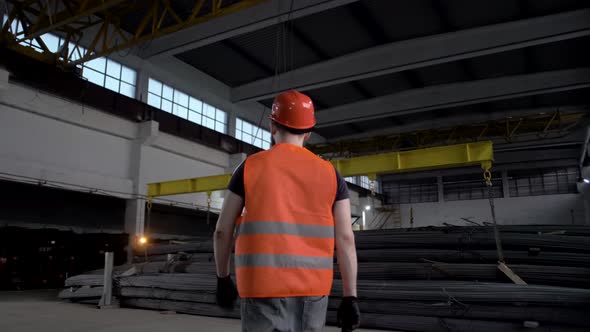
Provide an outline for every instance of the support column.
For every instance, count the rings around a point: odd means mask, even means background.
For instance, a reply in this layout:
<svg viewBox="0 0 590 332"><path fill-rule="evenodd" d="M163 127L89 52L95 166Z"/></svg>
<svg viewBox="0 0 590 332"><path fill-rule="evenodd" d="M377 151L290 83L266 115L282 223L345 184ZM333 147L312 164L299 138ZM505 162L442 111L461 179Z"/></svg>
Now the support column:
<svg viewBox="0 0 590 332"><path fill-rule="evenodd" d="M137 99L147 104L148 96L149 74L150 73L146 70L146 66L142 64L140 68L139 67L137 71L136 90L136 99Z"/></svg>
<svg viewBox="0 0 590 332"><path fill-rule="evenodd" d="M132 264L133 258L133 248L137 242L137 237L142 234L144 234L145 212L145 199L129 199L126 201L125 220L125 232L129 234L129 240L127 250L127 262Z"/></svg>
<svg viewBox="0 0 590 332"><path fill-rule="evenodd" d="M153 144L159 133L159 124L154 121L146 121L138 125L138 135L132 144L130 173L133 181L133 194L144 197L147 193L147 182L144 178L144 168L142 164L144 150ZM133 253L133 248L138 237L144 234L146 230L145 221L145 209L146 203L145 199L139 198L134 198L127 201L125 216L125 231L129 233L128 256L128 263L132 263Z"/></svg>
<svg viewBox="0 0 590 332"><path fill-rule="evenodd" d="M235 104L234 107L227 113L228 117L228 135L235 137L236 128L237 118L237 111L233 108L235 108Z"/></svg>

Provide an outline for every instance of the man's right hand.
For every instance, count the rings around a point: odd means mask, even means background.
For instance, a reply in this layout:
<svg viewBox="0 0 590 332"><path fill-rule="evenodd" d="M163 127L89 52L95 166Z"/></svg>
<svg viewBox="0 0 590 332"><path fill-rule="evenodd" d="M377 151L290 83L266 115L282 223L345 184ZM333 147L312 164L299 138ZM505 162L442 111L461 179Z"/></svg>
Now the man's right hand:
<svg viewBox="0 0 590 332"><path fill-rule="evenodd" d="M238 296L237 290L230 276L229 275L225 277L217 277L217 285L216 296L217 304L225 308L233 308L236 300Z"/></svg>
<svg viewBox="0 0 590 332"><path fill-rule="evenodd" d="M342 328L342 331L352 331L356 329L360 326L360 311L357 298L352 296L350 297L343 297L339 308L337 312L337 320L338 326Z"/></svg>

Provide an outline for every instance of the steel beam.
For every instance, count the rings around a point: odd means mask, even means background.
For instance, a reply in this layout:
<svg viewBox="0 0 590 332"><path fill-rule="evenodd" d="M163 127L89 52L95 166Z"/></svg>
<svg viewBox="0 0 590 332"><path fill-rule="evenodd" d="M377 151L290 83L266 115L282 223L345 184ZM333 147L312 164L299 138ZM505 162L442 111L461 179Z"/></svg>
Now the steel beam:
<svg viewBox="0 0 590 332"><path fill-rule="evenodd" d="M565 13L487 26L393 43L361 51L294 70L282 75L279 84L271 78L262 79L232 89L232 101L260 100L272 97L278 92L294 88L302 91L418 68L517 49L590 35L590 8Z"/></svg>
<svg viewBox="0 0 590 332"><path fill-rule="evenodd" d="M111 0L107 1L93 0L81 2L78 8L73 8L65 9L55 14L48 14L48 16L38 17L38 24L26 35L26 39L30 39L38 37L44 34L58 29L69 24L75 23L79 20L101 12L108 9L121 4L124 0Z"/></svg>
<svg viewBox="0 0 590 332"><path fill-rule="evenodd" d="M368 175L373 178L376 175L400 172L428 170L429 169L467 166L474 165L482 165L482 168L490 168L493 157L493 149L491 141L445 146L367 156L331 161L334 165L344 177L364 175Z"/></svg>
<svg viewBox="0 0 590 332"><path fill-rule="evenodd" d="M72 66L128 48L164 35L174 33L198 24L254 6L269 0L242 0L223 6L223 0L203 0L197 2L190 13L184 13L181 18L174 10L170 1L155 0L135 1L123 1L113 0L107 1L85 0L77 6L69 5L68 1L62 1L67 10L60 11L55 15L49 13L49 8L40 3L41 10L36 7L37 1L21 2L12 0L13 5L9 17L9 23L18 20L23 26L23 31L12 34L8 34L8 24L2 30L0 41L5 46L27 55L31 53L18 46L21 41L37 38L39 42L43 47L42 40L38 39L40 34L50 32L55 33L66 32L64 45L74 44L75 51L81 53L75 58L72 51L68 50L67 54L62 54L63 59L55 54L46 60L42 57L37 57L44 61ZM135 28L132 34L122 29L121 20L125 14L130 12L142 13L141 23ZM87 49L79 47L80 41L88 39L90 37L90 45ZM98 24L101 26L98 30L88 29ZM211 6L203 6L207 1ZM55 5L58 0L53 0Z"/></svg>
<svg viewBox="0 0 590 332"><path fill-rule="evenodd" d="M344 135L334 139L329 139L325 142L317 143L317 145L333 143L339 142L345 140L356 140L370 137L389 136L418 131L440 129L458 126L484 123L486 122L503 120L509 118L513 118L516 120L523 117L552 113L558 111L562 114L569 114L590 111L590 104L585 105L563 105L521 109L503 110L490 113L460 114L435 120L431 119L395 126L367 131L360 134Z"/></svg>
<svg viewBox="0 0 590 332"><path fill-rule="evenodd" d="M441 168L458 167L476 165L480 165L484 168L490 168L493 160L493 148L491 141L453 145L405 151L330 161L344 177L366 175L373 178L377 175L399 172L416 171ZM201 192L208 192L226 189L232 174L177 180L148 184L148 196L153 197Z"/></svg>
<svg viewBox="0 0 590 332"><path fill-rule="evenodd" d="M349 104L321 111L317 113L318 128L406 114L417 113L436 109L440 109L536 95L554 92L566 91L590 87L590 66L580 68L521 75L449 84L409 90L394 94Z"/></svg>
<svg viewBox="0 0 590 332"><path fill-rule="evenodd" d="M149 42L149 48L139 52L137 55L143 58L171 55L180 53L226 39L257 30L290 20L310 15L354 2L359 0L273 0L261 4L253 8L245 9L227 16L218 18L214 21L202 23L197 26L180 31L168 36L164 36Z"/></svg>
<svg viewBox="0 0 590 332"><path fill-rule="evenodd" d="M205 192L209 192L226 189L231 178L231 174L223 174L225 175L220 175L178 180L155 183L148 184L148 191L147 193L148 197L155 197L190 193Z"/></svg>

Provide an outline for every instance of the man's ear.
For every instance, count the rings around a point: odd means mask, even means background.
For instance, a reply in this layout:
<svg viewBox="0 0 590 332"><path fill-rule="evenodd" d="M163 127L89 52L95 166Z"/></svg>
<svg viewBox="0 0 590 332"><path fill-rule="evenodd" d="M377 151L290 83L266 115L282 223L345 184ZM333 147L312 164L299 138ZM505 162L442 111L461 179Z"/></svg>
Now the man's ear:
<svg viewBox="0 0 590 332"><path fill-rule="evenodd" d="M312 133L313 132L307 132L309 133L305 133L304 136L304 141L306 141L311 137Z"/></svg>

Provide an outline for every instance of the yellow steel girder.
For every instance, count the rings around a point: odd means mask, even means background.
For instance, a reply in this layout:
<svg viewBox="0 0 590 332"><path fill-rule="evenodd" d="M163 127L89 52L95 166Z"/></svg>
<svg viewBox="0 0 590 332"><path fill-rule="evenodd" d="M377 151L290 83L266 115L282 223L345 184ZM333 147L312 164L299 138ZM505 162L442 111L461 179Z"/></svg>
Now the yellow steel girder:
<svg viewBox="0 0 590 332"><path fill-rule="evenodd" d="M168 181L148 184L148 197L154 197L181 194L203 192L210 192L218 190L222 190L226 188L231 178L231 174L222 174L224 175L219 175L177 180Z"/></svg>
<svg viewBox="0 0 590 332"><path fill-rule="evenodd" d="M490 141L472 143L428 148L374 155L336 160L332 161L333 164L344 177L366 175L373 180L380 174L413 171L418 171L430 169L476 165L482 165L482 168L487 169L491 168L491 164L493 157L493 147Z"/></svg>
<svg viewBox="0 0 590 332"><path fill-rule="evenodd" d="M485 170L490 170L493 159L493 148L491 141L428 148L344 159L330 161L344 177L363 175L368 175L373 181L377 175L391 173L466 166L479 165ZM148 184L148 196L153 197L201 192L209 192L226 189L231 177L231 173L222 175L185 179Z"/></svg>

